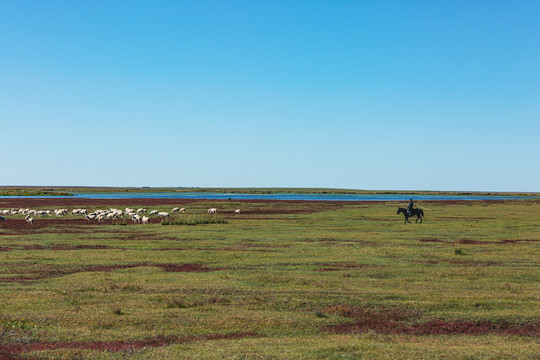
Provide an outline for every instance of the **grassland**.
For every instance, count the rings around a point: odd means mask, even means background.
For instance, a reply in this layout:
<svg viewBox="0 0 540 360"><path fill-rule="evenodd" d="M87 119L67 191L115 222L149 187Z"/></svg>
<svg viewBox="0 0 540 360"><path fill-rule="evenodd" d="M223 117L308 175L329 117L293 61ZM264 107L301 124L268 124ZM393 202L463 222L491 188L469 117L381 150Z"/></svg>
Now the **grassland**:
<svg viewBox="0 0 540 360"><path fill-rule="evenodd" d="M348 189L328 188L214 188L192 187L58 187L60 186L46 188L33 186L18 187L8 186L0 186L0 196L53 196L58 195L67 196L76 193L183 193L220 193L243 194L275 194L284 193L307 194L344 194L367 195L390 195L394 194L409 195L423 195L488 196L531 196L540 197L540 193L528 192L482 192L460 191L431 191L415 190L399 191L377 190Z"/></svg>
<svg viewBox="0 0 540 360"><path fill-rule="evenodd" d="M495 202L444 202L417 203L427 209L424 224L404 224L395 203L268 202L198 201L187 204L187 215L175 215L178 225L132 224L124 220L97 224L79 218L55 219L36 219L34 227L13 218L0 223L0 359L462 359L538 359L540 343L540 200ZM180 217L203 213L210 207L217 207L224 223L189 226ZM124 207L128 204L105 200L97 208ZM155 208L170 211L170 202ZM243 211L239 215L232 212L239 207Z"/></svg>
<svg viewBox="0 0 540 360"><path fill-rule="evenodd" d="M14 187L0 187L0 196L71 196L71 193L61 191L57 189L53 189L47 188L47 189L36 187L26 187L22 188Z"/></svg>

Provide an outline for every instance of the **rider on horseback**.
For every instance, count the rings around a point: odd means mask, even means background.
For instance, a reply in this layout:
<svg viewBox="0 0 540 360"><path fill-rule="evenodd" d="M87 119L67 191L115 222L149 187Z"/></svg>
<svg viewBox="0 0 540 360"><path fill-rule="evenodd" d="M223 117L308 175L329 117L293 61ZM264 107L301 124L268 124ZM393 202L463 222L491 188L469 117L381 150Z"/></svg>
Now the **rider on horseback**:
<svg viewBox="0 0 540 360"><path fill-rule="evenodd" d="M411 216L413 215L413 205L414 207L413 201L411 198L407 208L408 215Z"/></svg>

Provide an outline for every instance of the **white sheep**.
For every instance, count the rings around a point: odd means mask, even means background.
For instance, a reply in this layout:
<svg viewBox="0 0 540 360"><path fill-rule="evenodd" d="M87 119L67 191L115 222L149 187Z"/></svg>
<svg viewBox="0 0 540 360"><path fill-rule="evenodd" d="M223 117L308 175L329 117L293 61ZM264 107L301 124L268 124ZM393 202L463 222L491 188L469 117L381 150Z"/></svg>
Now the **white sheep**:
<svg viewBox="0 0 540 360"><path fill-rule="evenodd" d="M171 212L177 212L181 209L180 208L176 207L174 207Z"/></svg>
<svg viewBox="0 0 540 360"><path fill-rule="evenodd" d="M160 212L156 215L158 215L158 217L165 218L169 218L170 214L166 212Z"/></svg>
<svg viewBox="0 0 540 360"><path fill-rule="evenodd" d="M150 217L152 215L157 215L159 211L157 210L153 210L149 213Z"/></svg>
<svg viewBox="0 0 540 360"><path fill-rule="evenodd" d="M217 208L211 208L209 209L208 210L208 214L217 214Z"/></svg>
<svg viewBox="0 0 540 360"><path fill-rule="evenodd" d="M150 218L146 216L143 216L141 220L142 223L144 224L148 224L150 220Z"/></svg>
<svg viewBox="0 0 540 360"><path fill-rule="evenodd" d="M237 209L233 212L236 214L240 214L241 212L241 210L239 209Z"/></svg>
<svg viewBox="0 0 540 360"><path fill-rule="evenodd" d="M185 207L181 208L180 208L179 212L185 213L186 209Z"/></svg>
<svg viewBox="0 0 540 360"><path fill-rule="evenodd" d="M27 223L32 224L33 224L33 220L35 219L31 218L33 217L27 216L25 219Z"/></svg>

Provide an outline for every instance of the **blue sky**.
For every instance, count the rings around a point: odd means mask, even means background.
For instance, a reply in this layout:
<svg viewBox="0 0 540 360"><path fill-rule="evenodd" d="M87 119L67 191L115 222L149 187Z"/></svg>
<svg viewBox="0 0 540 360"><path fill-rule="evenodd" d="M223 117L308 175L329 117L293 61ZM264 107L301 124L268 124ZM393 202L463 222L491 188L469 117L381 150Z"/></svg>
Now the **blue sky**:
<svg viewBox="0 0 540 360"><path fill-rule="evenodd" d="M0 185L192 186L265 187L317 187L406 190L540 191L540 1L106 1L0 1L0 136L1 142Z"/></svg>

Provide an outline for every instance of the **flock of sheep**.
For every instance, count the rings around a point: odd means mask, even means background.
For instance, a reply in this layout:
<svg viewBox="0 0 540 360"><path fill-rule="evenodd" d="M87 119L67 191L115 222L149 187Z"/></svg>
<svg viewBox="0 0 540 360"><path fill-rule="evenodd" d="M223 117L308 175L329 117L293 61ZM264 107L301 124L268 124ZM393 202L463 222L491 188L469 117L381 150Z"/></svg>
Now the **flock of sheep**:
<svg viewBox="0 0 540 360"><path fill-rule="evenodd" d="M96 210L90 213L86 209L80 208L82 209L73 209L71 212L72 215L79 215L83 216L89 221L94 221L102 222L105 220L110 220L127 217L136 223L148 224L150 221L150 216L155 215L160 218L170 218L170 212L162 212L158 210L153 210L148 213L148 216L143 214L147 214L147 208L140 208L136 210L132 208L126 208L123 210L112 208L108 210ZM33 224L34 218L30 216L46 217L54 213L58 218L69 214L69 209L42 210L23 209L8 209L4 210L0 210L0 220L7 220L6 216L25 216L26 223ZM171 212L185 213L186 208L174 207ZM211 208L206 211L210 214L217 214L217 208ZM240 214L240 209L235 209L234 214Z"/></svg>

